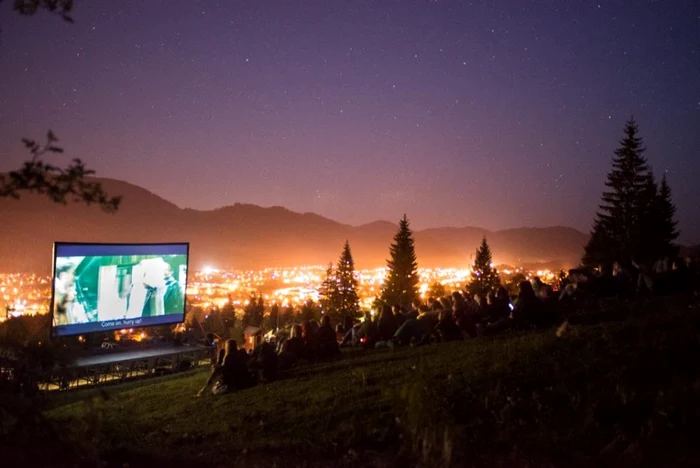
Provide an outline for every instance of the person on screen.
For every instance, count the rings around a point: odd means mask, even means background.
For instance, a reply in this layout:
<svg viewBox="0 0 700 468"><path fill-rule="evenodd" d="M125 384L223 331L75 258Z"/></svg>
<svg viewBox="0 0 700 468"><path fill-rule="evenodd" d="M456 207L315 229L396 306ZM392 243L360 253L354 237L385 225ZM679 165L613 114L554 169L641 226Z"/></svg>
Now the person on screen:
<svg viewBox="0 0 700 468"><path fill-rule="evenodd" d="M130 291L126 318L152 317L153 316L164 315L164 305L163 300L165 288L165 271L167 263L161 258L155 258L142 260L132 268L132 284Z"/></svg>
<svg viewBox="0 0 700 468"><path fill-rule="evenodd" d="M144 268L141 262L132 267L130 278L131 280L131 285L127 288L128 294L126 319L140 318L143 313L144 306L146 299L146 291L143 280L144 276Z"/></svg>
<svg viewBox="0 0 700 468"><path fill-rule="evenodd" d="M164 309L166 314L175 313L181 313L184 309L184 297L179 283L175 279L173 275L173 270L171 264L166 264L165 275Z"/></svg>
<svg viewBox="0 0 700 468"><path fill-rule="evenodd" d="M90 322L82 305L76 300L75 265L68 264L57 268L54 292L55 296L54 305L54 325L59 326Z"/></svg>
<svg viewBox="0 0 700 468"><path fill-rule="evenodd" d="M146 262L146 269L144 275L144 285L146 293L142 317L146 317L161 316L165 314L164 297L166 286L165 280L166 276L166 269L169 265L161 258L156 258L143 261Z"/></svg>
<svg viewBox="0 0 700 468"><path fill-rule="evenodd" d="M74 297L74 279L75 277L73 265L64 265L57 268L54 286L54 323L58 326L69 324L68 311L68 304Z"/></svg>

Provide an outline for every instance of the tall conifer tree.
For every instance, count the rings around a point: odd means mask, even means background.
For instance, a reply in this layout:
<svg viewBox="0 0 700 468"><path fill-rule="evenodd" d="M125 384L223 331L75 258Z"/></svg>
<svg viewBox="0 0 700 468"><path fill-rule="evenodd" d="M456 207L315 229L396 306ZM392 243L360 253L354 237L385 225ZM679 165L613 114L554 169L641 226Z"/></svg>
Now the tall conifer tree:
<svg viewBox="0 0 700 468"><path fill-rule="evenodd" d="M333 315L335 314L338 308L338 281L336 271L334 271L333 265L331 263L326 270L326 276L320 287L319 294L319 304L323 312Z"/></svg>
<svg viewBox="0 0 700 468"><path fill-rule="evenodd" d="M280 321L280 326L285 327L295 322L295 313L294 309L291 305L287 305L284 309L281 316Z"/></svg>
<svg viewBox="0 0 700 468"><path fill-rule="evenodd" d="M500 286L500 278L496 269L491 266L492 260L492 255L485 236L477 249L474 262L472 267L471 280L467 287L468 292L473 295L474 294L484 295Z"/></svg>
<svg viewBox="0 0 700 468"><path fill-rule="evenodd" d="M335 292L337 296L336 303L338 318L346 316L355 317L359 315L359 308L358 283L355 270L354 263L349 242L346 240L335 271L336 283Z"/></svg>
<svg viewBox="0 0 700 468"><path fill-rule="evenodd" d="M387 261L388 273L380 297L381 301L390 305L399 304L405 307L418 297L418 286L419 278L417 272L417 262L412 233L405 214L399 224L399 228L390 247L391 258Z"/></svg>
<svg viewBox="0 0 700 468"><path fill-rule="evenodd" d="M633 256L636 261L647 263L659 257L661 251L659 239L660 239L656 229L658 222L658 187L652 170L650 169L646 175L645 186L640 195L638 206L638 222L635 231L635 237L631 240ZM601 263L610 263L605 261Z"/></svg>
<svg viewBox="0 0 700 468"><path fill-rule="evenodd" d="M278 330L278 325L281 326L280 319L280 308L278 304L274 303L270 308L269 314L266 315L264 321L264 328L267 330Z"/></svg>
<svg viewBox="0 0 700 468"><path fill-rule="evenodd" d="M678 248L674 243L679 234L676 228L677 223L674 218L675 216L676 208L672 200L670 188L664 173L656 199L655 216L657 223L655 227L655 232L657 233L662 255L673 257L678 254Z"/></svg>
<svg viewBox="0 0 700 468"><path fill-rule="evenodd" d="M236 324L236 314L231 295L229 295L227 301L221 310L221 315L224 322L226 328L230 330L234 328Z"/></svg>
<svg viewBox="0 0 700 468"><path fill-rule="evenodd" d="M644 215L647 208L646 201L649 190L649 173L646 160L643 154L642 140L638 135L638 126L632 118L626 123L624 131L625 135L616 151L612 163L612 169L605 184L608 189L602 194L602 199L589 243L585 248L583 263L592 265L617 261L628 263L640 252L639 240L643 238L644 225Z"/></svg>
<svg viewBox="0 0 700 468"><path fill-rule="evenodd" d="M318 304L311 299L306 299L300 309L300 320L305 321L309 321L314 320L318 321L321 317L321 310Z"/></svg>
<svg viewBox="0 0 700 468"><path fill-rule="evenodd" d="M253 293L250 297L248 304L245 306L241 323L243 328L249 326L262 327L264 315L265 308L263 296L258 296Z"/></svg>

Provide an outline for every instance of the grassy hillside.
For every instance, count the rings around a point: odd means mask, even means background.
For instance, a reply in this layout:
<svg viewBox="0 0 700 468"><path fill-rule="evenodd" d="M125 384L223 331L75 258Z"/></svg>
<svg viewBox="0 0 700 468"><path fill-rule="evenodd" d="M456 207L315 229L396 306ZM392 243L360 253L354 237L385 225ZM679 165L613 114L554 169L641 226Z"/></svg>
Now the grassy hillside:
<svg viewBox="0 0 700 468"><path fill-rule="evenodd" d="M192 398L207 376L201 372L91 393L65 394L81 400L62 404L48 413L52 426L59 429L41 453L55 461L83 453L87 459L146 466L163 463L193 466L297 466L307 461L306 466L394 466L397 461L428 466L465 465L524 466L528 463L563 466L643 464L677 466L699 464L700 450L693 434L700 433L700 316L695 308L678 312L605 325L578 327L415 348L353 353L340 361L299 368L280 381L225 396Z"/></svg>

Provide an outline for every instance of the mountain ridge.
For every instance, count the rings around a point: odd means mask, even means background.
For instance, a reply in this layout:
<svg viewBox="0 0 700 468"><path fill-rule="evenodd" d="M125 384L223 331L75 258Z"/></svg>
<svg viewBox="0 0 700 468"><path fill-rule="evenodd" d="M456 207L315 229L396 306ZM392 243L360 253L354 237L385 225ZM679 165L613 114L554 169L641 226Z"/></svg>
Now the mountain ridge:
<svg viewBox="0 0 700 468"><path fill-rule="evenodd" d="M252 268L335 263L346 239L350 241L357 268L384 266L398 224L383 219L356 226L339 222L311 212L298 213L281 206L264 207L246 203L236 203L211 210L181 208L144 188L124 181L95 178L110 194L123 196L122 207L114 214L105 213L97 207L73 203L57 205L38 195L25 195L19 200L0 198L0 272L31 271L42 273L50 272L53 241L100 242L172 242L189 241L191 245L191 265L196 268L206 264L229 268ZM577 265L589 236L566 226L512 228L500 230L493 230L472 226L458 227L436 227L413 231L419 266L464 267L471 263L473 254L483 236L487 236L496 262L517 265L532 263L555 264L562 268Z"/></svg>

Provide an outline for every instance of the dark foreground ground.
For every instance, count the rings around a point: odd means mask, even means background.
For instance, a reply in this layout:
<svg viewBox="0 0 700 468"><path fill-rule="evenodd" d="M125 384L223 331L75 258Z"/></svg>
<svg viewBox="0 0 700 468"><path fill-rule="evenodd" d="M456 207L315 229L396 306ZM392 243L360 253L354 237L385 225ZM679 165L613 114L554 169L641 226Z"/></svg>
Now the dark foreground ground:
<svg viewBox="0 0 700 468"><path fill-rule="evenodd" d="M49 402L52 407L38 416L27 401L15 401L15 409L26 405L26 419L19 425L3 421L7 434L2 455L8 466L356 466L700 466L700 310L682 305L660 313L599 325L576 326L447 344L349 354L343 360L299 368L277 382L218 397L192 398L207 377L203 371L98 390L67 393Z"/></svg>

